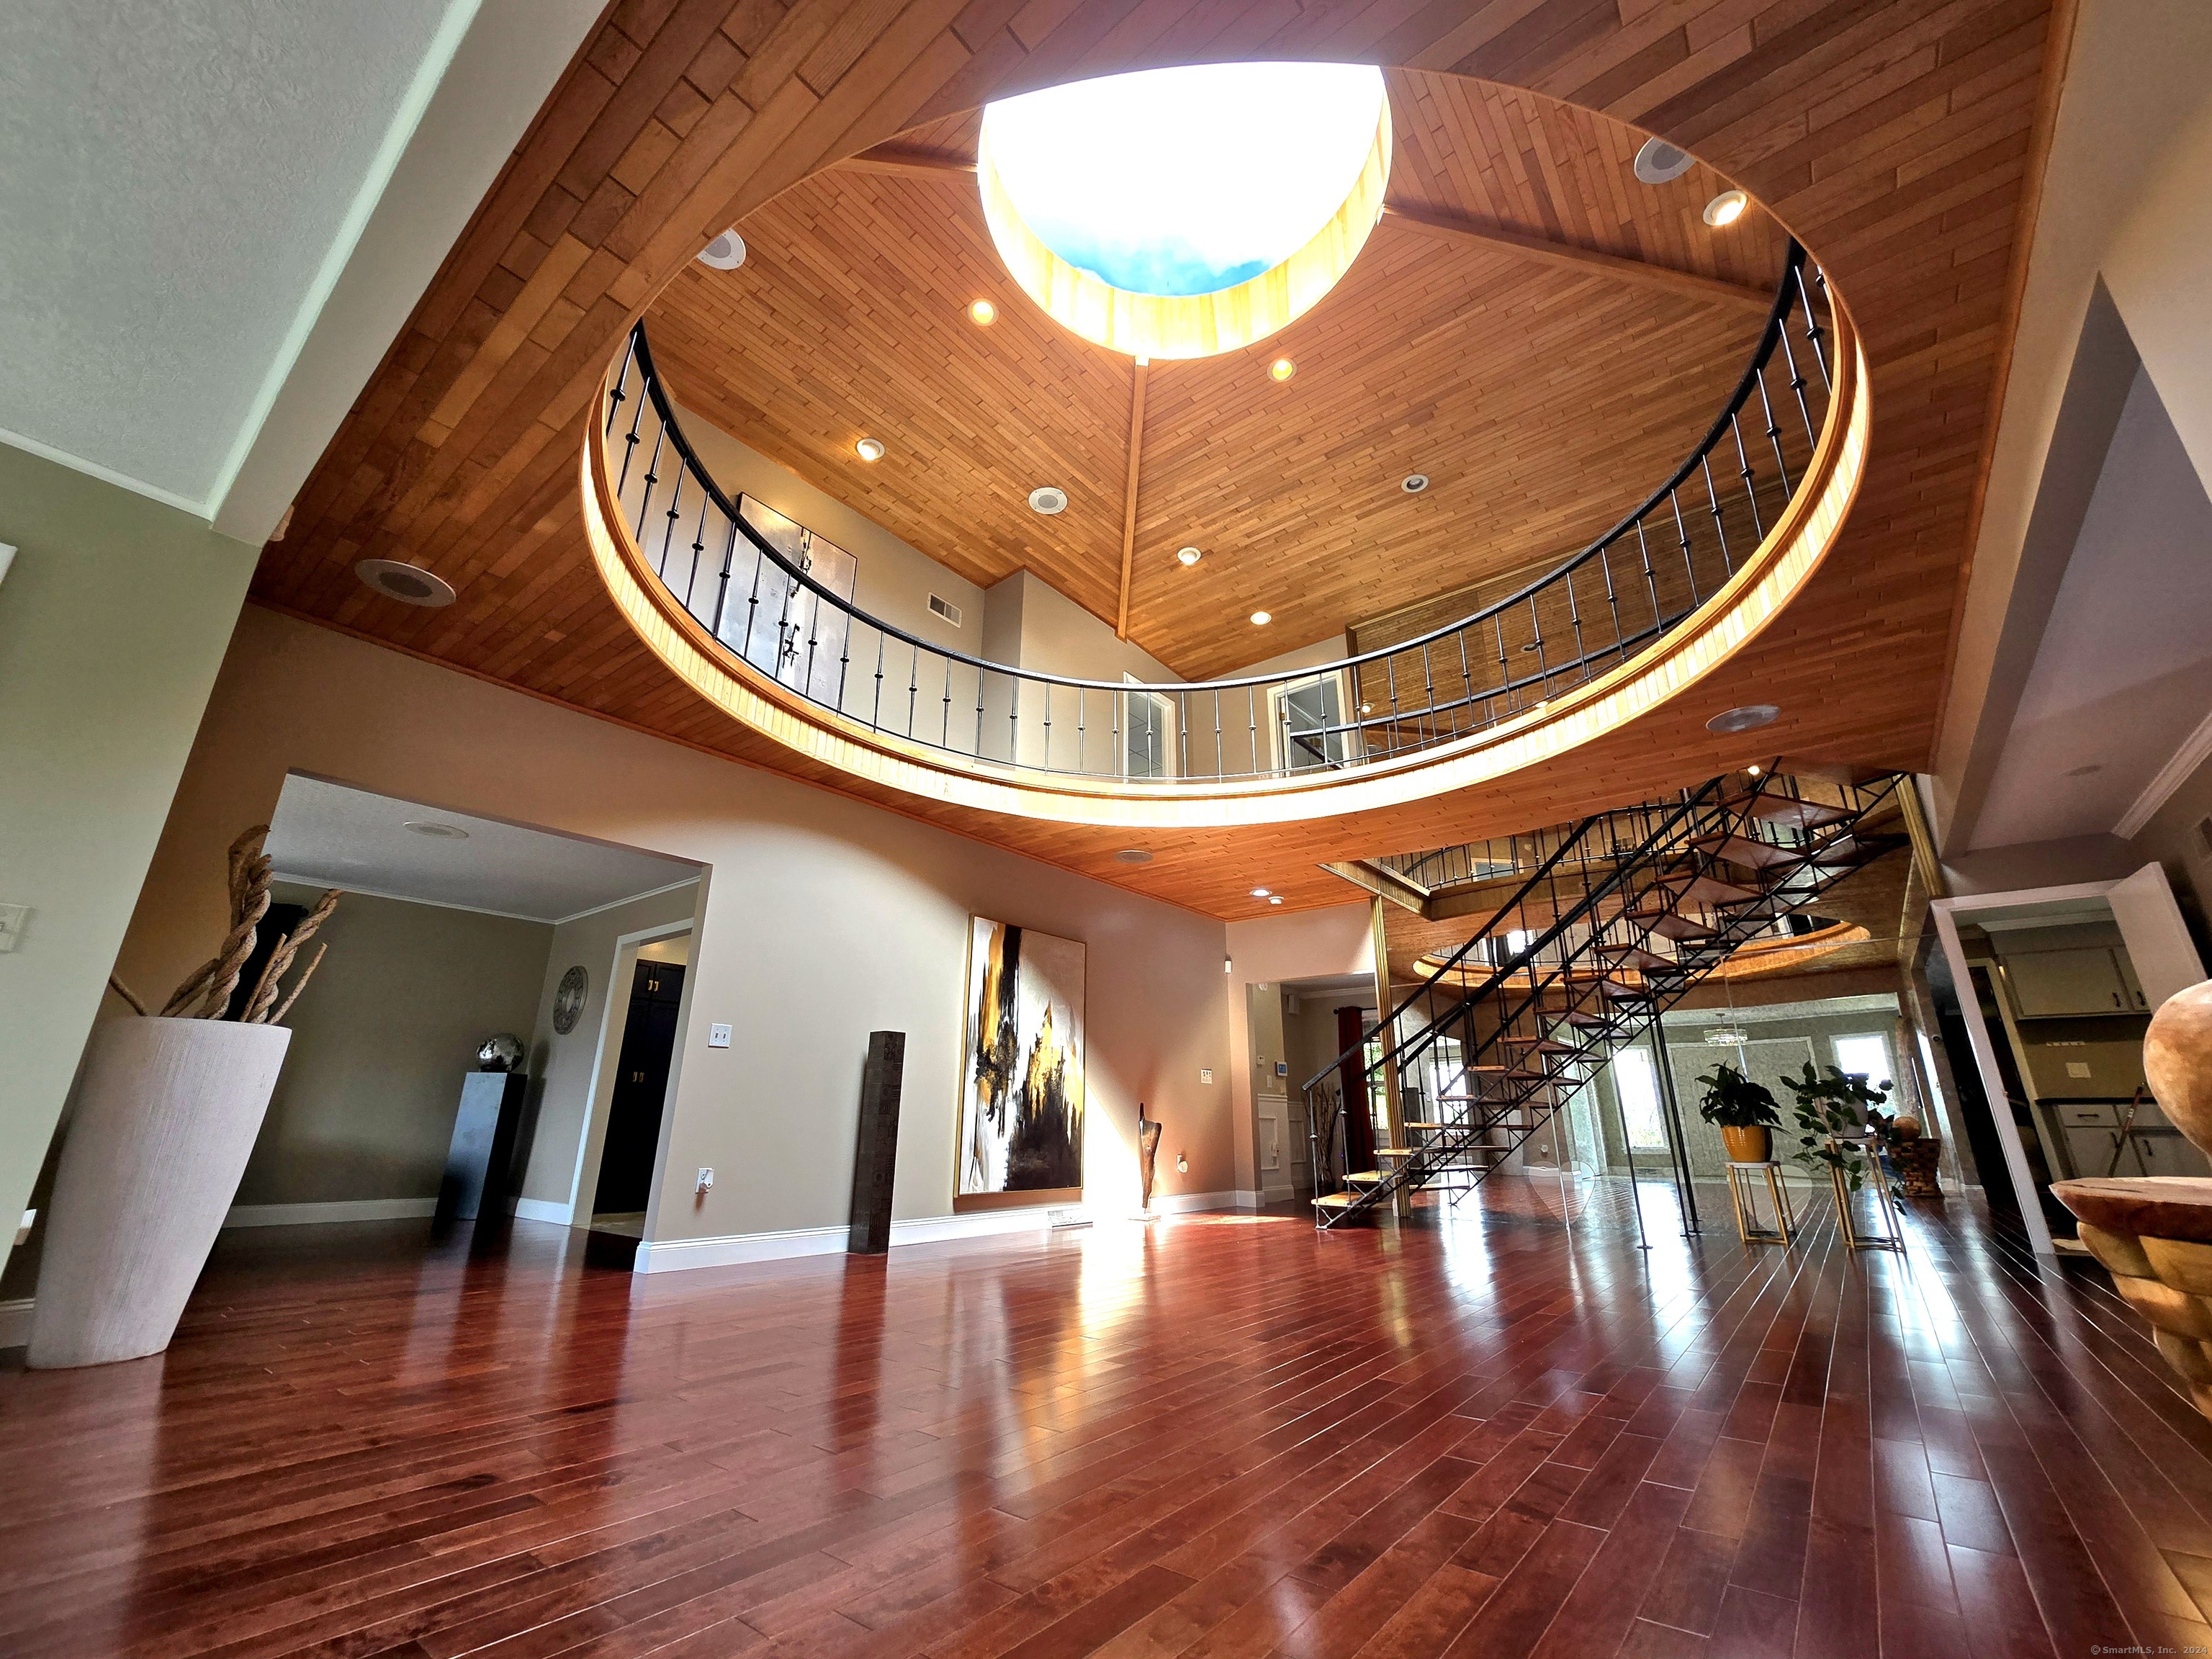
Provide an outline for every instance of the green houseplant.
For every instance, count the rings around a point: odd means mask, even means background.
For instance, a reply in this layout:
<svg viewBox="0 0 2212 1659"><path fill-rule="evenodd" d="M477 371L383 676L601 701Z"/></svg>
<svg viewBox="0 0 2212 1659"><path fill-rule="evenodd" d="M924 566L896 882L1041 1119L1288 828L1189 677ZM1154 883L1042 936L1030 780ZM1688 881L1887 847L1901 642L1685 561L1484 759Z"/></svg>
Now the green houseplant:
<svg viewBox="0 0 2212 1659"><path fill-rule="evenodd" d="M1817 1174L1824 1165L1844 1178L1853 1193L1862 1188L1867 1164L1859 1147L1868 1124L1887 1127L1878 1109L1887 1101L1893 1085L1886 1082L1875 1089L1863 1077L1830 1065L1822 1076L1808 1060L1800 1078L1784 1077L1781 1081L1794 1097L1794 1113L1800 1133L1799 1147L1792 1160Z"/></svg>
<svg viewBox="0 0 2212 1659"><path fill-rule="evenodd" d="M1771 1130L1780 1123L1779 1106L1771 1091L1735 1067L1723 1063L1711 1073L1696 1079L1707 1090L1698 1105L1701 1119L1719 1127L1731 1161L1740 1163L1765 1163L1771 1156Z"/></svg>

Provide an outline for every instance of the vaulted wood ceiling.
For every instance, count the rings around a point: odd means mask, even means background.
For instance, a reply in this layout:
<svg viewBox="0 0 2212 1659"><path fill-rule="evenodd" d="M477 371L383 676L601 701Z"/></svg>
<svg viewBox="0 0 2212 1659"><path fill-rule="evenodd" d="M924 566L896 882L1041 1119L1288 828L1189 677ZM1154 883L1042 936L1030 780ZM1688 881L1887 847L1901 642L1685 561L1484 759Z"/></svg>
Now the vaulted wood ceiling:
<svg viewBox="0 0 2212 1659"><path fill-rule="evenodd" d="M849 780L828 781L901 811L1220 915L1252 915L1251 885L1273 886L1295 907L1342 902L1345 884L1316 864L1525 829L1692 781L1773 750L1872 763L1924 764L1934 732L1996 397L2025 271L2021 255L2065 58L2050 0L1808 0L1781 5L1707 0L1632 7L1582 0L1409 7L1395 0L1237 0L1216 7L1103 0L1054 8L1004 1L628 0L610 9L441 268L299 497L287 538L267 548L252 590L257 601L704 750L788 767L788 759L690 691L637 638L605 592L580 533L577 464L592 392L628 327L716 234L830 164L1000 95L1132 67L1270 56L1401 64L1526 88L1632 123L1702 155L1770 205L1822 260L1859 322L1876 399L1865 480L1841 544L1780 619L1686 695L1556 761L1432 805L1431 821L1384 844L1358 818L1158 837L1147 866L1117 864L1124 832L972 813ZM350 573L363 556L414 560L455 584L461 601L429 612L373 596ZM1759 744L1707 732L1709 713L1754 700L1784 708Z"/></svg>
<svg viewBox="0 0 2212 1659"><path fill-rule="evenodd" d="M1532 94L1407 70L1389 76L1397 136L1393 206L1344 281L1314 311L1254 349L1148 370L1129 605L1129 636L1187 678L1223 673L1377 613L1581 545L1639 501L1697 441L1735 383L1758 333L1787 236L1758 210L1717 233L1698 215L1725 181L1702 165L1662 186L1637 182L1631 165L1644 134ZM898 137L879 152L907 164L839 167L804 182L744 220L748 263L732 273L691 264L647 313L657 361L690 406L981 586L1027 567L1110 623L1118 615L1133 364L1079 339L1042 314L1007 276L984 226L972 174L915 165L921 159L973 163L975 121L969 114ZM1462 225L1620 258L1619 267L1568 263L1437 225ZM1735 285L1736 297L1652 281L1637 273L1688 272ZM1030 489L1048 483L1068 490L1068 511L1044 519L1026 507ZM883 462L861 463L853 446L865 434L890 446ZM973 299L993 300L1000 319L986 330L966 316ZM1267 373L1279 354L1298 365L1287 384ZM1398 488L1415 471L1433 481L1418 497ZM1187 544L1207 555L1194 569L1173 558ZM1262 635L1246 619L1259 608L1276 619Z"/></svg>

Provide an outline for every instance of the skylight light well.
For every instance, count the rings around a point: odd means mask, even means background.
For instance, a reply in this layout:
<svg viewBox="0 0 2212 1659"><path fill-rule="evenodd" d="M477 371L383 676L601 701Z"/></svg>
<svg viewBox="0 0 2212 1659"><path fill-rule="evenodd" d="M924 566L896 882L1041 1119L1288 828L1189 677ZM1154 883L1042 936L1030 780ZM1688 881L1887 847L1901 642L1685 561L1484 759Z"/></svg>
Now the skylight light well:
<svg viewBox="0 0 2212 1659"><path fill-rule="evenodd" d="M1381 211L1390 153L1389 106L1380 70L1356 64L1253 64L1186 67L1114 76L1050 89L988 106L982 124L977 169L987 218L1007 268L1046 310L1079 335L1136 356L1194 357L1239 348L1275 331L1319 300L1349 266Z"/></svg>

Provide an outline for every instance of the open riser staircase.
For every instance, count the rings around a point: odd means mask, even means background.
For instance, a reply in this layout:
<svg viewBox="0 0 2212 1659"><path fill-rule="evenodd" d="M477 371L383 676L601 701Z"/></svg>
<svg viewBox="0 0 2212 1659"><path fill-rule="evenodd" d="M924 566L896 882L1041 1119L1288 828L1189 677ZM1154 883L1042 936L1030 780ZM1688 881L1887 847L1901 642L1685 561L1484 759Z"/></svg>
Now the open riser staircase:
<svg viewBox="0 0 2212 1659"><path fill-rule="evenodd" d="M1616 1049L1640 1037L1666 1010L1743 945L1783 933L1840 880L1905 842L1903 835L1872 833L1900 781L1897 774L1846 782L1775 774L1728 774L1672 798L1595 815L1542 839L1543 855L1490 918L1366 1036L1304 1085L1317 1224L1325 1229L1393 1205L1400 1194L1428 1188L1462 1194L1505 1163L1589 1084ZM1373 1169L1346 1170L1346 1103L1358 1112L1394 1095L1404 1106L1402 1144L1377 1146Z"/></svg>

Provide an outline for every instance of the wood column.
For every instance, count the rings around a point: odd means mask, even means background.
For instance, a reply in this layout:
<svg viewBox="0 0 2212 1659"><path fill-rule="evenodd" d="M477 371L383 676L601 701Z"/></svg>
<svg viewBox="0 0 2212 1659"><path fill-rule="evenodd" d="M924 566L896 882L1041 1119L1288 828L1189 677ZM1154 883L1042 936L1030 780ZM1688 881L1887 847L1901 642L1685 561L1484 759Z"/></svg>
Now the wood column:
<svg viewBox="0 0 2212 1659"><path fill-rule="evenodd" d="M1136 515L1148 360L1139 357L1133 362L1131 422L1127 459L1123 528L1116 627L1117 638L1126 640L1128 635L1128 615L1133 569L1133 540Z"/></svg>

